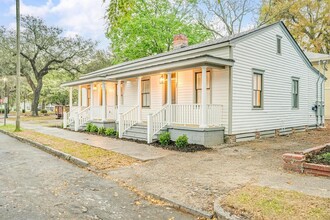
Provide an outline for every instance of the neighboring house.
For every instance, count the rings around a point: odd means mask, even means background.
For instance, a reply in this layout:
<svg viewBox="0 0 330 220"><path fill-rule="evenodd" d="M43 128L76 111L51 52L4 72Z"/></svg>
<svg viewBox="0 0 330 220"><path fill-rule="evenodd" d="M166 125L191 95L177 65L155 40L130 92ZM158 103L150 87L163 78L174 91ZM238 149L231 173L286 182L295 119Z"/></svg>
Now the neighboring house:
<svg viewBox="0 0 330 220"><path fill-rule="evenodd" d="M328 78L329 78L330 74L330 55L317 53L307 52L305 52L306 55L312 63L315 68ZM324 86L325 98L325 119L330 119L330 80L328 80L321 86Z"/></svg>
<svg viewBox="0 0 330 220"><path fill-rule="evenodd" d="M188 39L183 35L175 36L172 51L123 63L99 70L83 76L79 80L66 83L62 86L70 87L70 111L64 119L64 124L77 130L82 128L86 122L92 121L100 126L115 127L118 131L120 137L145 140L150 143L155 140L160 132L167 130L171 133L171 137L174 141L179 135L185 134L189 137L189 142L207 145L214 145L223 143L225 137L232 141L249 140L262 137L274 136L288 133L294 131L304 130L322 125L321 104L317 111L315 105L321 103L320 92L316 99L317 83L321 84L326 78L314 68L282 22L278 22L249 31L196 45L188 46ZM72 106L72 87L78 88L78 106Z"/></svg>

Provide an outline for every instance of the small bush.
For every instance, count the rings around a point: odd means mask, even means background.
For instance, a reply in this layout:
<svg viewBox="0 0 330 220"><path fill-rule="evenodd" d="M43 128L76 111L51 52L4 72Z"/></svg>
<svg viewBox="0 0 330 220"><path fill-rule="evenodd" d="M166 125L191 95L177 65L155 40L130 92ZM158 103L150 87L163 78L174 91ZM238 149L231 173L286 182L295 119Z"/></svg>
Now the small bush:
<svg viewBox="0 0 330 220"><path fill-rule="evenodd" d="M91 129L93 125L92 123L87 123L85 130L85 131L90 132L91 132Z"/></svg>
<svg viewBox="0 0 330 220"><path fill-rule="evenodd" d="M41 112L43 114L47 114L47 110L46 109L42 109Z"/></svg>
<svg viewBox="0 0 330 220"><path fill-rule="evenodd" d="M160 144L163 146L169 145L171 142L171 137L169 132L164 132L160 134L159 139Z"/></svg>
<svg viewBox="0 0 330 220"><path fill-rule="evenodd" d="M95 133L97 133L99 129L98 128L96 125L92 125L90 131L90 132Z"/></svg>
<svg viewBox="0 0 330 220"><path fill-rule="evenodd" d="M116 136L116 132L117 133L113 128L109 128L105 130L105 135L108 136Z"/></svg>
<svg viewBox="0 0 330 220"><path fill-rule="evenodd" d="M23 114L26 113L25 109L23 109L22 112Z"/></svg>
<svg viewBox="0 0 330 220"><path fill-rule="evenodd" d="M324 162L328 164L330 164L330 152L328 153L324 153L320 155L317 156L317 159Z"/></svg>
<svg viewBox="0 0 330 220"><path fill-rule="evenodd" d="M178 137L175 143L176 147L179 148L183 148L187 147L188 143L188 138L185 134L183 135Z"/></svg>
<svg viewBox="0 0 330 220"><path fill-rule="evenodd" d="M104 135L106 130L107 129L103 127L99 127L101 128L98 128L98 134L100 135Z"/></svg>

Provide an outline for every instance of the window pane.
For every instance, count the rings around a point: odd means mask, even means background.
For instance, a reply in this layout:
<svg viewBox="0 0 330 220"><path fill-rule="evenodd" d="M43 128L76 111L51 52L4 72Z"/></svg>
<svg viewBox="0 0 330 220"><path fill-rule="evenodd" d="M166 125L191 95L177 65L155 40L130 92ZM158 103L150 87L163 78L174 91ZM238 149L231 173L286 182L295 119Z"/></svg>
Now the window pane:
<svg viewBox="0 0 330 220"><path fill-rule="evenodd" d="M196 76L196 89L201 89L202 87L202 74L201 73L197 73Z"/></svg>
<svg viewBox="0 0 330 220"><path fill-rule="evenodd" d="M277 53L279 53L280 55L281 51L281 39L279 38L277 38Z"/></svg>
<svg viewBox="0 0 330 220"><path fill-rule="evenodd" d="M197 92L196 96L197 94L196 99L197 99L196 102L198 104L202 103L201 102L201 90L197 90Z"/></svg>

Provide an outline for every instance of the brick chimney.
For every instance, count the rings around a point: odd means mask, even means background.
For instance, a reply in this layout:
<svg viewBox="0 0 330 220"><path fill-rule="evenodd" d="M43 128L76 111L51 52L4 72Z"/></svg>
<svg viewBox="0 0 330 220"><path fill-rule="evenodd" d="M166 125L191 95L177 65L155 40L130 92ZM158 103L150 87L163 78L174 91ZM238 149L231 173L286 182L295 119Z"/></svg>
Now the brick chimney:
<svg viewBox="0 0 330 220"><path fill-rule="evenodd" d="M179 35L175 35L173 41L173 49L178 49L188 46L188 38L183 34L177 34Z"/></svg>

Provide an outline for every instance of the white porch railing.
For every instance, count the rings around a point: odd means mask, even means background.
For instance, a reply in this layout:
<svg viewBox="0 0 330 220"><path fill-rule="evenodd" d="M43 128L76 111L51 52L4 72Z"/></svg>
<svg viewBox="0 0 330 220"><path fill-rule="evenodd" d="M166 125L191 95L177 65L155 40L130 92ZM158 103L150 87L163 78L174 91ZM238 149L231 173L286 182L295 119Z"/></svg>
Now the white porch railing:
<svg viewBox="0 0 330 220"><path fill-rule="evenodd" d="M223 105L215 104L208 104L207 107L207 122L208 126L219 126L223 124Z"/></svg>
<svg viewBox="0 0 330 220"><path fill-rule="evenodd" d="M148 126L147 137L147 142L151 143L154 135L158 133L161 129L170 124L193 125L200 125L202 116L201 117L202 112L202 108L200 104L173 104L165 106L160 110L154 114L148 115L147 128ZM223 106L215 104L208 104L207 107L207 126L218 126L222 125L223 115Z"/></svg>
<svg viewBox="0 0 330 220"><path fill-rule="evenodd" d="M201 105L199 104L172 104L171 107L171 123L175 124L190 125L199 125L201 120Z"/></svg>
<svg viewBox="0 0 330 220"><path fill-rule="evenodd" d="M138 106L135 106L129 110L128 111L124 113L120 113L119 120L119 124L118 122L119 127L118 131L119 133L119 137L121 138L124 132L128 130L130 128L137 123L138 123Z"/></svg>
<svg viewBox="0 0 330 220"><path fill-rule="evenodd" d="M102 114L103 106L91 106L90 109L92 112L92 114L93 118L91 119L102 119Z"/></svg>
<svg viewBox="0 0 330 220"><path fill-rule="evenodd" d="M116 120L117 120L117 113L118 107L116 106L107 106L106 117L107 119Z"/></svg>
<svg viewBox="0 0 330 220"><path fill-rule="evenodd" d="M165 105L163 108L154 114L149 114L148 117L147 121L148 125L147 124L148 130L147 134L148 134L147 138L147 142L149 143L153 142L152 141L153 136L159 132L159 131L170 123L171 119L171 105Z"/></svg>
<svg viewBox="0 0 330 220"><path fill-rule="evenodd" d="M90 120L90 107L88 107L78 113L75 114L75 131L78 131L80 126L81 126Z"/></svg>
<svg viewBox="0 0 330 220"><path fill-rule="evenodd" d="M75 113L77 113L79 109L78 106L76 106L72 107L69 111L70 112L63 112L63 127L66 128L72 124L74 123L74 117Z"/></svg>

